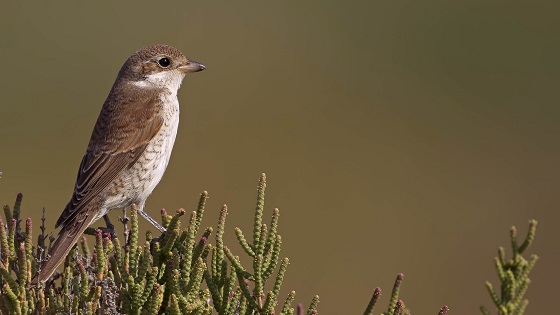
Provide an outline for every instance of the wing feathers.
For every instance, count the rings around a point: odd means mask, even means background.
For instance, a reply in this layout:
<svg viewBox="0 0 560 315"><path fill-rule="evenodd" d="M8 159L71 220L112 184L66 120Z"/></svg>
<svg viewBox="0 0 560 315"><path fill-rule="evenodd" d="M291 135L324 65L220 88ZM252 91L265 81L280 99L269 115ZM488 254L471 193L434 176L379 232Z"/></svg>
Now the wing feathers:
<svg viewBox="0 0 560 315"><path fill-rule="evenodd" d="M77 177L75 189L72 198L56 223L56 227L67 225L94 197L101 193L125 170L132 167L145 150L149 142L157 135L163 124L163 120L160 113L161 109L161 102L156 91L139 89L127 99L113 99L110 94L103 107L94 129L88 148L82 160Z"/></svg>

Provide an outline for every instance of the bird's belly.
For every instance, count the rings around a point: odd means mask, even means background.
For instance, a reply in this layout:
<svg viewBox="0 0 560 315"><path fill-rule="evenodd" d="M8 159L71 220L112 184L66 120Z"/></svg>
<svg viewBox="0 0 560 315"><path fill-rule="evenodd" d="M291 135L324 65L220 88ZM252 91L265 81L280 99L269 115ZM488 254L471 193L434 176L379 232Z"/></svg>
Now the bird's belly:
<svg viewBox="0 0 560 315"><path fill-rule="evenodd" d="M148 145L145 152L135 164L133 168L138 176L133 176L131 185L138 188L137 202L144 202L160 181L167 167L175 140L178 126L178 116L177 119L161 130L160 132Z"/></svg>
<svg viewBox="0 0 560 315"><path fill-rule="evenodd" d="M114 181L111 189L109 189L105 204L105 208L108 210L127 207L134 203L142 207L146 200L155 188L162 178L169 161L177 132L179 120L179 112L171 114L158 134L149 142L144 152L130 169L124 171L122 175Z"/></svg>

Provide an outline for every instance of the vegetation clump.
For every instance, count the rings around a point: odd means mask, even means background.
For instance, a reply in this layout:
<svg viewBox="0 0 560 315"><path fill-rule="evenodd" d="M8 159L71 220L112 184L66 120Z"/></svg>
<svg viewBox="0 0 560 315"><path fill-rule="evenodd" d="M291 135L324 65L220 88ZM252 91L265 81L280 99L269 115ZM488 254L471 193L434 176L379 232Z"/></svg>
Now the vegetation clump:
<svg viewBox="0 0 560 315"><path fill-rule="evenodd" d="M250 241L241 229L236 228L235 233L240 246L252 262L244 266L239 257L233 253L223 240L228 209L226 205L222 206L216 228L208 227L200 230L208 194L202 193L196 210L188 214L181 208L173 215L161 210L161 221L167 231L155 238L149 231L141 239L138 224L138 214L135 206L131 207L129 217L124 209L120 221L123 225L124 235L122 244L117 236L104 233L100 229L88 228L85 234L95 235L95 245L90 247L84 235L66 258L62 273L56 273L45 283L31 288L30 281L40 269L41 262L48 258L49 245L55 240L45 235L44 210L36 247L33 243L32 221L28 217L22 229L21 212L22 195L18 194L14 207L4 206L5 222L0 216L0 315L11 314L204 314L318 314L319 297L315 296L306 309L299 303L294 309L295 291L290 291L284 300L278 300L289 262L288 258L281 258L282 239L278 231L279 209L273 210L268 224L263 222L266 178L262 173L259 182L253 228ZM538 259L535 255L527 261L522 255L534 238L536 221L531 221L529 234L521 245L516 245L516 228L512 228L513 259L506 260L503 248L499 249L496 265L502 286L499 297L489 282L487 287L500 315L522 314L528 303L523 297L530 281L528 275ZM398 293L404 274L398 274L385 315L410 314ZM381 294L380 288L376 288L364 314L373 314L373 309ZM443 305L438 314L443 315L450 309ZM483 314L490 314L483 307ZM180 221L186 217L186 225Z"/></svg>

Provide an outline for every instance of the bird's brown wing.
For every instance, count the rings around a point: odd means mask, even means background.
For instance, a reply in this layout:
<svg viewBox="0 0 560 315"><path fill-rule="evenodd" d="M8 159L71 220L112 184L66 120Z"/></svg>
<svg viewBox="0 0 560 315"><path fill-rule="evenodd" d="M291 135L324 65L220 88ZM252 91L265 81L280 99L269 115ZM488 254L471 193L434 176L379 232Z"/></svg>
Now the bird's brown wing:
<svg viewBox="0 0 560 315"><path fill-rule="evenodd" d="M126 98L117 98L109 96L102 109L95 126L89 145L80 165L73 196L56 223L56 227L68 225L75 218L84 216L78 215L90 201L100 193L124 170L132 167L144 151L149 141L154 138L163 125L163 120L160 115L161 103L158 94L153 91L144 91L139 89L132 93L117 93L113 90L110 94L131 95Z"/></svg>

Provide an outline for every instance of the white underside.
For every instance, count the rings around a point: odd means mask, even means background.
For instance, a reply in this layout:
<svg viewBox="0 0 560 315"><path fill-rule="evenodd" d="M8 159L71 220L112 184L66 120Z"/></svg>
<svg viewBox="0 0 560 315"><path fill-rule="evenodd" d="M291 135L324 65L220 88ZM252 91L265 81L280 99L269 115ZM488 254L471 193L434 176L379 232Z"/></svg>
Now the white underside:
<svg viewBox="0 0 560 315"><path fill-rule="evenodd" d="M169 99L164 101L166 105L174 108L170 110L172 112L170 116L165 129L163 128L156 137L162 137L163 139L160 156L151 160L146 168L153 168L153 175L144 191L139 195L138 199L145 201L147 198L153 191L163 176L169 162L172 150L177 135L179 120L179 104L176 95L175 95L173 100Z"/></svg>

